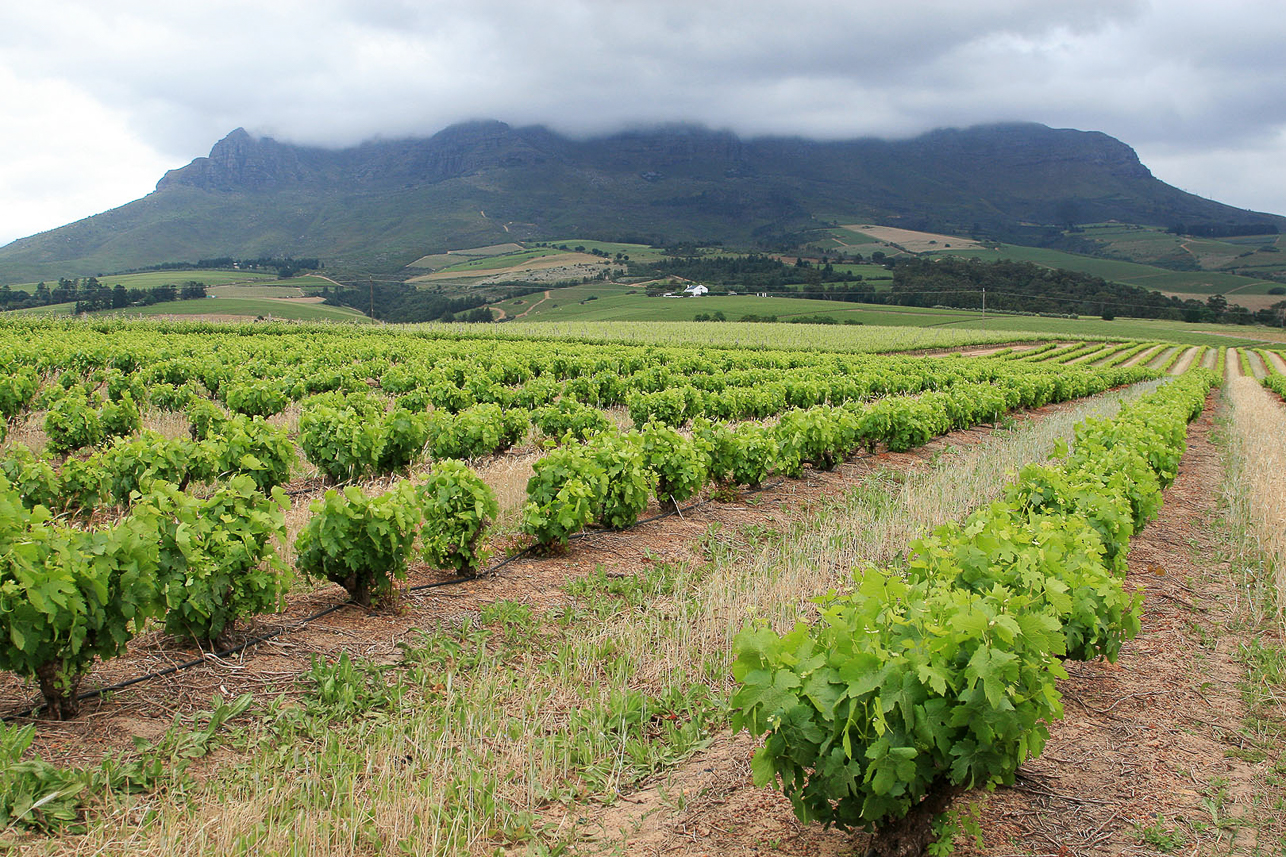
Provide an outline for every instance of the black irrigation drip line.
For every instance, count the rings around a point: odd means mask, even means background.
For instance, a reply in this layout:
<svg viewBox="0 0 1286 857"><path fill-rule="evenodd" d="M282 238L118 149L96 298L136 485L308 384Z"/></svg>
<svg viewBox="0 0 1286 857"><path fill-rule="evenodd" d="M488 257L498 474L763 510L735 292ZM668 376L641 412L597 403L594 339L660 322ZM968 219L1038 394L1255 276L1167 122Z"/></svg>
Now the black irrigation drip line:
<svg viewBox="0 0 1286 857"><path fill-rule="evenodd" d="M323 609L301 620L294 625L277 629L217 652L203 653L201 657L140 676L125 680L111 685L80 693L76 697L77 702L100 697L104 694L119 690L154 679L174 674L205 663L211 658L220 659L236 654L249 647L299 629L327 615L350 605L353 602L342 602ZM46 704L42 702L30 708L4 715L0 720L7 722L32 717L45 708Z"/></svg>
<svg viewBox="0 0 1286 857"><path fill-rule="evenodd" d="M302 629L316 620L353 604L351 600L328 606L296 623L246 640L234 646L215 652L203 653L201 657L113 684L77 694L77 701L89 700L148 681L177 673L206 663L211 659L222 659L279 636ZM474 582L493 575L505 566L529 555L537 549L539 545L531 545L504 559L491 568L476 575L458 577L409 587L405 592L412 593ZM627 532L645 524L694 510L710 503L710 498L681 509L675 503L675 510L637 521L630 526L619 530L603 530L583 531L571 536L568 540L579 540L611 532ZM1 716L0 723L33 717L47 706L43 703ZM762 493L784 484L786 479L747 490L749 494Z"/></svg>
<svg viewBox="0 0 1286 857"><path fill-rule="evenodd" d="M302 629L318 619L351 605L353 601L346 601L330 606L310 615L291 625L246 640L236 645L217 652L203 653L201 657L110 685L77 694L77 701L92 699L138 684L177 673L206 663L211 659L222 659L279 636ZM492 576L507 565L533 553L540 545L530 545L477 575L459 577L412 586L404 591L411 593L475 582ZM630 526L617 530L586 530L570 536L568 541L579 540L613 532L628 532L643 525L694 510L713 502L713 498L708 498L682 509L674 502L674 511L667 511L652 517L639 520ZM0 716L0 722L11 722L32 717L45 708L45 703L41 702L32 707ZM745 489L744 494L764 493L785 484L788 480L783 478L775 482ZM857 458L871 458L871 453L859 453Z"/></svg>
<svg viewBox="0 0 1286 857"><path fill-rule="evenodd" d="M174 674L206 663L211 659L220 659L237 654L246 649L285 634L300 630L318 619L351 605L353 601L345 601L325 608L306 617L291 625L246 640L236 645L216 652L204 653L200 657L137 677L78 694L77 701L89 700L148 681ZM411 593L474 582L493 575L505 566L531 554L539 546L531 545L501 561L491 568L476 575L458 577L409 587L406 592ZM47 706L42 702L31 707L0 716L0 722L10 722L35 716ZM641 520L631 526L615 532L626 532L644 524L672 516L676 512L667 512L652 518ZM606 531L586 531L574 535L570 539L580 539L598 535ZM682 511L690 511L711 502L706 499ZM775 486L766 486L755 490L762 491ZM774 485L782 485L783 480Z"/></svg>

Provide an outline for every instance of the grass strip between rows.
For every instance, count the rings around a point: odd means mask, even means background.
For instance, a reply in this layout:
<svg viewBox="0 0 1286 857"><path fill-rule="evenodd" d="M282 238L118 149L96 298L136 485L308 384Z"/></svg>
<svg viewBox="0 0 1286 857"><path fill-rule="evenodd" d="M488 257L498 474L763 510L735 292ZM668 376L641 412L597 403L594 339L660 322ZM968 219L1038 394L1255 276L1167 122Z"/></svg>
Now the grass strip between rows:
<svg viewBox="0 0 1286 857"><path fill-rule="evenodd" d="M1020 763L1039 754L1048 736L1046 723L1063 715L1056 681L1064 677L1063 658L1117 657L1122 641L1138 633L1141 596L1124 590L1125 557L1130 539L1161 507L1161 490L1173 480L1186 445L1186 424L1200 414L1216 376L1199 370L1165 385L1109 421L1088 420L1077 428L1075 450L1056 464L1027 466L1007 492L1007 499L914 543L905 566L864 571L846 591L822 597L820 619L780 635L762 623L748 627L737 639L734 675L742 685L733 698L733 725L766 737L752 764L756 784L779 783L801 819L875 831L874 854L919 853L932 839L932 822L960 790L1011 782Z"/></svg>

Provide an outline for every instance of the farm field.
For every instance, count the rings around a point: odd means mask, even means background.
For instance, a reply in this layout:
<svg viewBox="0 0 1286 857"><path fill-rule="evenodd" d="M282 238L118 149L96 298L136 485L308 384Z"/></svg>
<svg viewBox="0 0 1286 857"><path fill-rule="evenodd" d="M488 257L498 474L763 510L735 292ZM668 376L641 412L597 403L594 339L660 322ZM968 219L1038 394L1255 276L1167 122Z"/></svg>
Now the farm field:
<svg viewBox="0 0 1286 857"><path fill-rule="evenodd" d="M101 277L100 281L109 288L119 284L129 288L146 289L164 285L180 285L187 282L197 282L210 286L264 282L277 282L276 273L225 270L217 269L196 269L194 270L154 271L131 274L109 275ZM10 285L11 289L32 292L36 289L37 283Z"/></svg>
<svg viewBox="0 0 1286 857"><path fill-rule="evenodd" d="M93 314L94 318L118 317L139 318L185 318L232 321L242 318L252 320L258 318L309 321L333 321L370 323L369 317L351 308L322 305L308 298L297 298L298 290L293 288L284 290L291 294L286 297L269 297L269 288L281 291L280 287L257 286L249 287L256 296L223 296L244 294L242 286L229 286L227 292L215 291L210 298L162 302L151 306L99 311ZM16 317L68 317L74 312L75 303L66 303L13 311L7 314Z"/></svg>
<svg viewBox="0 0 1286 857"><path fill-rule="evenodd" d="M578 260L597 251L614 257L620 253L635 261L650 262L665 258L664 249L647 245L579 239L540 241L539 246L509 243L424 256L412 263L407 267L439 272L450 268L466 272L472 269L523 268L525 263L542 258L576 255ZM597 256L594 261L602 261Z"/></svg>
<svg viewBox="0 0 1286 857"><path fill-rule="evenodd" d="M7 753L6 838L23 852L128 853L862 853L869 837L796 820L789 800L765 773L808 751L791 723L849 730L857 779L886 823L901 816L895 788L944 788L947 766L882 767L879 747L966 749L977 781L1009 783L956 797L960 854L1046 853L1050 838L1076 853L1123 852L1166 838L1193 850L1268 854L1281 840L1283 684L1279 579L1254 535L1278 525L1248 515L1268 504L1235 480L1271 472L1272 442L1255 449L1213 435L1214 413L1232 390L1227 436L1257 437L1284 419L1280 398L1255 382L1285 365L1276 352L1124 342L1031 341L997 350L994 332L715 324L354 327L36 321L0 324L0 407L5 433L0 453L0 667ZM786 680L823 626L870 635L859 656L889 658L821 684ZM925 621L919 603L946 612L941 638L961 653L904 673L880 635ZM966 706L978 717L945 717L926 746L897 725L917 706ZM996 593L1006 564L969 565L976 538L999 539L1028 566ZM833 719L841 686L875 701ZM52 628L70 615L84 635L73 649ZM906 619L860 626L870 603ZM934 346L977 356L870 354ZM1225 481L1246 508L1223 507L1213 487ZM1046 727L1005 718L1044 705ZM1198 365L1226 365L1227 387ZM1076 599L1045 598L1066 580ZM865 711L880 711L882 743ZM848 657L844 640L819 650Z"/></svg>
<svg viewBox="0 0 1286 857"><path fill-rule="evenodd" d="M829 316L842 324L846 319L863 325L908 326L941 329L956 326L1034 336L1083 336L1107 338L1162 339L1193 345L1245 345L1286 342L1286 332L1263 327L1241 328L1234 326L1120 318L1108 322L1094 317L1071 319L1021 315L988 315L984 321L978 311L891 306L790 298L743 296L705 296L698 298L647 297L640 289L609 284L591 284L530 294L491 305L504 312L504 319L543 323L636 322L680 322L721 311L730 324L745 315L775 316L780 320Z"/></svg>
<svg viewBox="0 0 1286 857"><path fill-rule="evenodd" d="M1281 286L1280 282L1217 271L1174 271L1134 262L1085 256L1054 250L1003 244L1000 249L944 250L934 255L951 255L988 260L1009 259L1050 267L1077 271L1113 281L1178 295L1206 296L1217 293L1228 295L1266 295L1269 289Z"/></svg>

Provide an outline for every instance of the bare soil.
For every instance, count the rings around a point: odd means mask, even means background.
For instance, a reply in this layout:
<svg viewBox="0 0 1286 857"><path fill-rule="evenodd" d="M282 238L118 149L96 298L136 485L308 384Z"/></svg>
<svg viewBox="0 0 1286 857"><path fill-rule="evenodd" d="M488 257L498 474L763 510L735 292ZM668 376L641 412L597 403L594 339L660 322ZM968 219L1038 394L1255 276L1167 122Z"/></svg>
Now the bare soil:
<svg viewBox="0 0 1286 857"><path fill-rule="evenodd" d="M87 692L201 658L206 663L83 702L79 718L65 723L22 716L41 700L36 685L8 673L0 674L0 714L38 725L33 751L56 764L92 764L106 752L131 749L133 736L155 737L177 717L208 709L212 695L289 693L314 656L328 658L346 652L389 664L401 658L398 642L414 639L417 630L457 623L499 599L521 600L539 609L566 605L565 584L601 568L609 574L632 574L647 563L702 561L699 542L711 524L719 523L729 531L749 523L778 528L877 469L909 470L926 464L939 450L976 444L993 430L987 426L951 433L911 452L864 455L827 472L806 470L802 479L785 479L723 503L707 496L678 515L653 503L642 517L655 519L627 531L588 531L572 541L566 553L549 556L523 555L495 574L467 580L423 564L414 565L399 592L371 612L346 602L347 594L336 585L299 582L284 613L257 617L227 636L228 648L278 631L280 635L223 658L152 629L136 638L125 655L95 666L80 687ZM288 486L298 490L293 505L305 504L325 487L315 479ZM1071 404L1059 404L1016 415L1018 421L1037 420ZM304 623L308 617L335 605L345 605L316 621ZM521 546L516 543L496 546L498 557ZM415 593L408 590L428 584L444 584Z"/></svg>
<svg viewBox="0 0 1286 857"><path fill-rule="evenodd" d="M1177 818L1211 826L1197 835L1184 825L1185 853L1276 853L1286 829L1286 819L1263 819L1264 809L1251 804L1257 783L1269 774L1280 748L1257 761L1240 722L1245 712L1238 686L1242 671L1236 652L1249 635L1229 632L1239 596L1219 552L1217 487L1223 480L1218 450L1211 444L1212 406L1191 427L1188 450L1158 518L1136 537L1130 554L1128 581L1146 592L1142 634L1126 646L1118 664L1068 662L1069 679L1061 684L1066 717L1051 726L1051 738L1042 756L1023 765L1015 785L989 793L972 792L962 802L978 806L982 845L957 839L958 855L1131 855L1157 853L1140 832L1159 823L1161 831L1175 830ZM747 735L724 734L661 782L582 819L604 848L623 848L623 853L680 855L863 854L866 835L800 824L779 791L753 787L748 760L756 745ZM1230 820L1225 830L1211 824L1212 812ZM1257 820L1262 829L1236 828L1237 820Z"/></svg>
<svg viewBox="0 0 1286 857"><path fill-rule="evenodd" d="M1051 739L1041 759L1025 763L1014 786L964 799L979 806L983 846L966 845L959 853L997 857L1010 854L1109 855L1155 853L1140 845L1140 828L1161 819L1208 819L1212 803L1234 818L1258 811L1248 803L1276 754L1255 761L1242 733L1237 635L1229 631L1238 597L1219 552L1217 487L1222 479L1218 450L1211 444L1212 408L1190 430L1189 449L1159 517L1136 538L1129 559L1129 580L1146 591L1143 633L1126 646L1119 663L1068 663L1070 678L1062 684L1066 717L1051 726ZM208 708L212 694L290 692L313 656L332 657L343 651L388 663L400 658L397 643L439 623L455 623L497 599L521 599L540 609L565 603L565 583L601 567L608 573L629 574L648 562L697 560L700 540L711 524L782 526L877 468L909 470L925 465L939 449L977 443L991 432L985 427L944 436L911 453L862 457L831 472L810 472L727 502L710 500L626 532L595 532L575 541L565 555L519 558L491 577L414 593L404 591L371 613L350 605L302 627L301 619L346 599L342 589L328 586L297 593L284 614L260 617L232 638L233 643L273 630L294 629L224 659L205 654L206 664L85 702L80 719L62 724L37 718L36 752L58 764L95 764L106 751L129 749L134 735L155 739L175 717ZM725 734L664 777L606 807L576 809L580 828L596 832L603 852L671 855L862 854L866 836L800 824L779 791L754 788L748 766L754 743L748 736ZM103 686L203 655L155 630L137 639L126 656L96 667L83 687ZM34 685L0 675L0 709L11 713L35 702ZM1223 852L1253 848L1253 831L1216 831L1206 838L1222 837ZM451 582L447 573L418 565L406 585ZM1018 415L1019 420L1038 420L1066 404ZM1286 823L1279 819L1266 824L1284 836Z"/></svg>

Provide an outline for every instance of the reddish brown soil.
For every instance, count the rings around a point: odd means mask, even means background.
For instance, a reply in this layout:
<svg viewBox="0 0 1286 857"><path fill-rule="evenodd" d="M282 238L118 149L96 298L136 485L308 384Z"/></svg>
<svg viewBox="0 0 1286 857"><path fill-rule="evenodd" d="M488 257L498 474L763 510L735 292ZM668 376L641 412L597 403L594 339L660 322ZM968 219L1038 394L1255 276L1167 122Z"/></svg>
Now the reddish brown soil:
<svg viewBox="0 0 1286 857"><path fill-rule="evenodd" d="M632 574L645 562L701 561L699 539L714 522L732 528L753 521L772 528L806 512L813 504L837 495L863 475L877 469L908 469L923 464L942 448L975 444L991 432L987 426L946 435L912 452L859 457L829 472L806 471L804 478L779 481L725 503L707 497L680 517L672 514L625 532L595 532L574 540L563 555L523 556L492 576L413 593L406 588L456 579L452 573L414 565L402 591L371 612L350 604L303 626L301 620L348 599L338 585L294 592L285 613L259 617L228 636L233 645L282 629L287 632L225 658L217 658L152 629L134 640L124 656L96 665L81 687L86 692L204 657L208 663L83 702L80 717L62 724L42 718L17 718L39 726L33 751L58 764L95 764L106 751L131 749L133 736L153 737L162 733L175 717L209 709L212 695L290 692L294 679L308 669L313 656L332 657L344 652L383 662L400 660L399 642L413 638L416 630L458 622L492 602L504 599L525 601L538 609L565 603L564 584L602 566L607 573ZM0 673L0 714L18 713L40 702L35 684ZM1054 405L1017 416L1017 420L1036 420L1067 405ZM644 518L667 512L652 505Z"/></svg>
<svg viewBox="0 0 1286 857"><path fill-rule="evenodd" d="M958 855L1116 855L1157 853L1139 832L1161 820L1163 831L1176 829L1176 818L1211 826L1200 834L1183 824L1184 853L1281 853L1286 819L1263 817L1272 810L1250 804L1257 783L1269 774L1280 747L1259 761L1240 724L1244 709L1238 687L1242 670L1236 658L1240 638L1224 627L1233 620L1238 595L1219 556L1217 487L1222 480L1218 451L1211 443L1212 408L1191 427L1189 449L1159 517L1135 538L1129 558L1129 581L1146 591L1142 634L1126 646L1118 664L1068 662L1069 679L1062 683L1066 718L1051 726L1051 739L1041 757L1022 766L1015 786L964 798L980 812L983 847L958 839ZM583 820L604 846L623 847L623 853L681 855L862 854L867 837L798 823L781 793L752 786L748 762L755 745L747 735L724 735L661 782ZM1256 819L1265 829L1223 829L1211 825L1213 811L1233 819Z"/></svg>
<svg viewBox="0 0 1286 857"><path fill-rule="evenodd" d="M1137 537L1130 556L1130 580L1147 591L1143 634L1127 646L1118 665L1072 663L1064 686L1066 718L1055 725L1043 757L1024 766L1016 786L966 799L980 806L984 848L963 847L964 854L1151 854L1140 845L1139 826L1163 819L1210 817L1205 802L1219 799L1228 813L1246 815L1253 784L1274 760L1251 762L1239 733L1241 710L1235 637L1216 627L1228 621L1236 597L1224 564L1213 561L1218 545L1213 529L1221 474L1217 452L1208 439L1213 421L1209 409L1190 431L1190 447L1160 517ZM210 695L287 690L312 657L348 652L387 662L399 658L397 644L418 628L454 622L496 599L519 599L540 607L563 603L565 582L602 566L609 573L628 573L644 562L696 559L699 540L711 524L780 526L876 468L908 469L920 466L942 447L974 444L990 432L984 428L945 436L912 453L861 458L830 473L808 472L805 479L784 481L756 495L756 503L713 501L623 533L603 532L576 541L564 556L521 558L491 578L399 597L371 614L351 606L232 657L132 687L104 700L87 701L81 718L67 724L38 720L37 752L58 763L95 763L106 750L130 747L131 736L157 737L177 714L208 708ZM748 762L755 745L748 736L724 734L670 775L610 807L581 812L582 829L601 831L598 845L632 854L861 854L865 836L800 824L779 792L752 787ZM101 686L192 658L196 654L153 630L135 642L127 656L97 667L84 686ZM339 588L325 588L295 597L285 614L257 619L241 637L296 625L301 618L344 599ZM35 688L7 676L0 678L0 704L9 712L34 701ZM448 579L442 572L416 567L408 585ZM1251 832L1223 833L1224 846L1251 847ZM1052 406L1019 418L1036 419L1063 406Z"/></svg>

